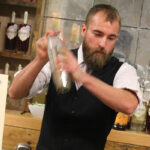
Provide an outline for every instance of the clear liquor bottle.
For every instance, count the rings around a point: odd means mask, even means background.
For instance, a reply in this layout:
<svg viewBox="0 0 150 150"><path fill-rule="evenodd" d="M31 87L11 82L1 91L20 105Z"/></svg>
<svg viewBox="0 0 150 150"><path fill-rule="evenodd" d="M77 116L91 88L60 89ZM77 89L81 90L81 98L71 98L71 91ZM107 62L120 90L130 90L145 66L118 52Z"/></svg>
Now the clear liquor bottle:
<svg viewBox="0 0 150 150"><path fill-rule="evenodd" d="M144 88L142 94L143 92L143 100L137 111L134 113L131 119L131 125L130 129L134 131L140 132L145 131L146 125L147 108L148 105L149 89L147 86L148 86L150 82L149 81L145 81L144 84Z"/></svg>

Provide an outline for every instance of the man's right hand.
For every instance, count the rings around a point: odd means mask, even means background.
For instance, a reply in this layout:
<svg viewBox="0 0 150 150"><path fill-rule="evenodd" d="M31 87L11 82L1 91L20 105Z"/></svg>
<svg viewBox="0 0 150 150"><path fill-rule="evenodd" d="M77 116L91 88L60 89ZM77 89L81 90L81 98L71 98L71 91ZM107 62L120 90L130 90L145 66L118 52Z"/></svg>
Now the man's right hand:
<svg viewBox="0 0 150 150"><path fill-rule="evenodd" d="M44 36L39 39L36 43L37 56L39 60L40 58L40 61L45 62L45 63L49 60L48 55L47 48L48 50L48 35L53 36L51 37L56 36L61 32L59 31L54 31L50 30L46 32Z"/></svg>

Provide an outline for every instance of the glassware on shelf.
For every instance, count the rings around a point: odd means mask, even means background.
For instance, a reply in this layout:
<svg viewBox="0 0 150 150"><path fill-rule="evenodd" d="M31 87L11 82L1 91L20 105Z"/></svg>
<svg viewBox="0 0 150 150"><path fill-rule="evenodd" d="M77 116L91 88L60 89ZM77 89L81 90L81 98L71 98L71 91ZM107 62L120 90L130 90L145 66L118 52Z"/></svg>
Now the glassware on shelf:
<svg viewBox="0 0 150 150"><path fill-rule="evenodd" d="M53 36L55 37L48 36L48 54L50 62L51 71L52 75L52 79L53 81L57 92L62 94L68 92L70 90L71 86L71 78L68 72L64 71L59 71L61 70L56 69L55 65L56 57L59 55L63 55L60 51L61 49L66 50L66 49L59 36Z"/></svg>

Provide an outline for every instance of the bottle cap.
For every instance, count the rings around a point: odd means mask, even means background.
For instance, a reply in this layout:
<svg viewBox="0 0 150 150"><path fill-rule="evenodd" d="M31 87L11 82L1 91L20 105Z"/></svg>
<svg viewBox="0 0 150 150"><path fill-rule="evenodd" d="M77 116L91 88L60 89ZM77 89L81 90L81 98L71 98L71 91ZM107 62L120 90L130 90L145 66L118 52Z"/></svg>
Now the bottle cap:
<svg viewBox="0 0 150 150"><path fill-rule="evenodd" d="M15 19L16 15L15 11L12 12L12 17L11 22L14 23L15 23Z"/></svg>
<svg viewBox="0 0 150 150"><path fill-rule="evenodd" d="M27 24L28 18L28 11L25 11L24 16L24 24Z"/></svg>

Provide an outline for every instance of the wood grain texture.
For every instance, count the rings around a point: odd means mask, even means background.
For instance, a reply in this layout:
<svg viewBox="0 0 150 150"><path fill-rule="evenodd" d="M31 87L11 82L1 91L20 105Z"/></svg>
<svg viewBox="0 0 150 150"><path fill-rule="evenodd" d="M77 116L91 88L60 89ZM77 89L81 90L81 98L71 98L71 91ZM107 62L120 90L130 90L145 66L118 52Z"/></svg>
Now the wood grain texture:
<svg viewBox="0 0 150 150"><path fill-rule="evenodd" d="M23 128L18 127L10 126L5 125L4 129L3 144L3 148L11 150L15 150L18 144L20 143L29 144L31 146L32 150L35 150L39 137L40 133L40 131L36 130L29 129Z"/></svg>
<svg viewBox="0 0 150 150"><path fill-rule="evenodd" d="M107 141L105 146L105 150L150 150L150 147L142 146L134 145L125 143L121 143L117 142Z"/></svg>
<svg viewBox="0 0 150 150"><path fill-rule="evenodd" d="M127 131L121 131L112 129L108 137L108 140L111 141L124 143L137 145L140 146L144 146L142 145L150 147L150 135L143 132L139 132Z"/></svg>
<svg viewBox="0 0 150 150"><path fill-rule="evenodd" d="M5 121L4 136L3 143L3 147L6 148L10 150L14 150L16 145L20 143L23 143L30 144L33 149L35 149L40 133L41 124L42 120L38 118L33 117L30 113L26 113L22 115L20 114L21 112L22 111L6 110ZM112 129L108 137L106 145L105 150L150 150L150 135L145 133L138 133L131 131L120 131Z"/></svg>
<svg viewBox="0 0 150 150"><path fill-rule="evenodd" d="M29 113L21 114L21 111L10 110L6 110L5 125L10 126L18 127L23 128L29 129L40 130L41 128L41 119L39 118L34 117L30 114L32 113Z"/></svg>

